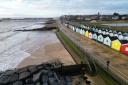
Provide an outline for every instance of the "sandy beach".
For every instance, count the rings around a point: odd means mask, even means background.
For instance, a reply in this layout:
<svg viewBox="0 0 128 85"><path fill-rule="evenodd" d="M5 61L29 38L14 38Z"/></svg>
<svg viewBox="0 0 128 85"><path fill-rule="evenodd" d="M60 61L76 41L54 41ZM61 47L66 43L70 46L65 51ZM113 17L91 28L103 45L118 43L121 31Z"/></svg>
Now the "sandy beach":
<svg viewBox="0 0 128 85"><path fill-rule="evenodd" d="M46 38L42 39L43 43L39 45L41 46L33 52L29 54L32 55L28 57L23 60L17 67L18 68L19 68L30 65L38 64L46 62L57 61L55 60L59 61L58 60L62 62L63 63L65 64L63 65L70 65L75 63L72 58L71 56L64 47L58 39L55 33L53 32L48 32L47 36L48 35Z"/></svg>
<svg viewBox="0 0 128 85"><path fill-rule="evenodd" d="M23 67L29 65L39 64L41 63L48 62L52 61L59 60L63 63L68 64L73 64L74 62L70 55L67 51L63 46L57 37L54 31L33 31L14 31L16 30L20 30L29 29L38 28L45 29L42 27L46 26L50 27L54 27L57 25L53 22L47 23L47 20L41 19L31 19L26 19L24 20L7 20L0 22L0 27L3 29L0 29L0 47L1 45L0 52L0 71L4 71L6 70L18 68Z"/></svg>

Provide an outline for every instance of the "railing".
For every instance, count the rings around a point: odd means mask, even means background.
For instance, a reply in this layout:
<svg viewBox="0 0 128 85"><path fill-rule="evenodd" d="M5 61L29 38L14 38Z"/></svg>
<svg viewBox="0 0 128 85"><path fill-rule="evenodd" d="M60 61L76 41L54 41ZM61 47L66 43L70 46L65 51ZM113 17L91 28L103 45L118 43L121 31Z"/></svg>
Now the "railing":
<svg viewBox="0 0 128 85"><path fill-rule="evenodd" d="M87 50L85 52L85 49L81 46L80 45L81 42L79 42L81 41L74 38L70 35L64 31L62 30L74 43L80 47L80 49L83 49L86 55L89 55L87 57L93 58L96 62L98 65L99 65L108 73L116 80L122 84L120 85L128 85L128 76L127 76L115 68L111 65L109 67L109 71L106 70L106 66L107 68L106 63L107 62L102 61L104 60L102 59L98 56L95 55L95 57L93 55L89 54ZM95 58L96 56L98 58Z"/></svg>

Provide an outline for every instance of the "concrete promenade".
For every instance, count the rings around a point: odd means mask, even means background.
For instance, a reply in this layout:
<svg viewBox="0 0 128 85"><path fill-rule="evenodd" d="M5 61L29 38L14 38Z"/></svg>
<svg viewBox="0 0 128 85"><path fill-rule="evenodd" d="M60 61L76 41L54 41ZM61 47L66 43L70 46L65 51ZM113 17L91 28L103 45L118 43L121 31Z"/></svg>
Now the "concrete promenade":
<svg viewBox="0 0 128 85"><path fill-rule="evenodd" d="M118 81L123 85L128 85L128 57L126 56L121 57L121 55L117 52L116 52L110 48L108 48L108 47L98 43L97 42L83 36L67 28L58 21L58 25L61 31L65 33L69 38L81 48L84 50L84 51L90 58L91 59L97 62L97 64L98 64L110 74ZM108 71L107 70L107 63L105 63L109 60L110 61L110 65Z"/></svg>

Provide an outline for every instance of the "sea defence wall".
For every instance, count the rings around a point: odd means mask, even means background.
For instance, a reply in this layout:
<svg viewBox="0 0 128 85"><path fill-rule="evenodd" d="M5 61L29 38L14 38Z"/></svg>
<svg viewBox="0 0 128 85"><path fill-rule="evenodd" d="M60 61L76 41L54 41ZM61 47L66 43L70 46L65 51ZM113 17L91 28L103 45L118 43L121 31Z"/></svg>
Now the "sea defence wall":
<svg viewBox="0 0 128 85"><path fill-rule="evenodd" d="M74 65L64 66L60 63L45 63L43 64L37 65L33 65L22 68L12 70L8 70L4 72L1 72L0 75L0 85L29 85L27 84L34 85L61 85L62 83L62 82L67 84L62 84L65 85L72 85L72 81L71 77L74 76L80 75L80 74L84 73L85 70L86 72L86 64L82 64Z"/></svg>

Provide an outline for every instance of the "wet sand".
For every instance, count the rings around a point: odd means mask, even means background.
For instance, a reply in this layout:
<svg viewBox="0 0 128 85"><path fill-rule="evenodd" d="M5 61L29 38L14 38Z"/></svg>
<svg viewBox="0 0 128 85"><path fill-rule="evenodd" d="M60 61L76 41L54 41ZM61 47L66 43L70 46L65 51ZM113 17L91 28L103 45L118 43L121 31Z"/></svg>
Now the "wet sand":
<svg viewBox="0 0 128 85"><path fill-rule="evenodd" d="M38 64L48 62L57 61L55 60L59 61L58 60L62 62L63 63L65 64L63 65L70 65L75 63L72 58L71 56L64 47L58 39L55 33L53 32L49 32L51 33L47 34L47 37L42 39L43 40L40 40L44 42L40 44L40 47L33 52L30 53L31 56L28 57L23 60L17 67L18 68L24 67L30 65Z"/></svg>

